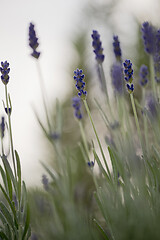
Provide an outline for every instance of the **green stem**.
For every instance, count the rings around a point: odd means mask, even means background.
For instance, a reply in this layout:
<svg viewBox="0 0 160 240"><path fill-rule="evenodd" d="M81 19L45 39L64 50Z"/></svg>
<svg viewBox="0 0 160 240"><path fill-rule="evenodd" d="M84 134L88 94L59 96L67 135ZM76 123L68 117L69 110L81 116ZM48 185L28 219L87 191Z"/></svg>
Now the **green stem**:
<svg viewBox="0 0 160 240"><path fill-rule="evenodd" d="M45 98L46 95L47 97L45 88L42 74L41 69L39 62L40 61L36 61L37 63L37 69L39 77L40 82L40 86L43 102L43 103L46 115L48 125L50 133L51 133L51 127L48 114L47 106Z"/></svg>
<svg viewBox="0 0 160 240"><path fill-rule="evenodd" d="M83 142L84 146L87 156L88 161L90 161L89 157L89 153L88 146L85 135L83 126L81 120L77 121L79 122L80 129Z"/></svg>
<svg viewBox="0 0 160 240"><path fill-rule="evenodd" d="M157 98L156 83L155 81L154 70L153 58L154 57L150 56L150 76L152 88L153 92L155 97Z"/></svg>
<svg viewBox="0 0 160 240"><path fill-rule="evenodd" d="M144 128L144 132L145 142L147 151L147 153L149 148L148 139L148 127L146 114L144 112L143 117ZM145 88L143 88L142 91L142 96L143 104L143 108L145 105Z"/></svg>
<svg viewBox="0 0 160 240"><path fill-rule="evenodd" d="M112 117L112 121L114 119L113 112L112 114L112 109L110 104L108 92L107 87L105 76L102 63L100 63L99 66L100 72L102 83L102 87L105 93L106 97L107 105L109 109L111 117Z"/></svg>
<svg viewBox="0 0 160 240"><path fill-rule="evenodd" d="M83 100L85 107L91 122L95 135L100 149L103 159L105 165L109 176L111 180L111 176L110 172L106 159L101 145L97 132L95 128L95 126L93 122L91 114L87 103L86 100Z"/></svg>
<svg viewBox="0 0 160 240"><path fill-rule="evenodd" d="M142 149L143 155L144 153L143 145L141 132L140 130L140 126L139 123L136 109L134 100L133 95L133 93L130 94L131 102L132 106L135 120L137 130L139 139L140 140L140 144Z"/></svg>
<svg viewBox="0 0 160 240"><path fill-rule="evenodd" d="M11 123L11 119L9 111L8 95L7 90L7 85L5 85L5 94L6 98L7 112L8 117L9 129L10 138L11 150L12 155L13 165L14 169L15 177L17 176L16 171L16 167L14 154L13 141L12 132Z"/></svg>

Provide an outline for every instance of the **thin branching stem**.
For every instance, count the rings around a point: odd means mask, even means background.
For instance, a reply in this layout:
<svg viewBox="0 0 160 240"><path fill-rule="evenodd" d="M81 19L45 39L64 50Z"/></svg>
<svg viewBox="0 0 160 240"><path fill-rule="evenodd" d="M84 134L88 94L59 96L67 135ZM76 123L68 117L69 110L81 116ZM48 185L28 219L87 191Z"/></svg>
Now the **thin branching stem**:
<svg viewBox="0 0 160 240"><path fill-rule="evenodd" d="M47 122L50 133L51 133L51 127L49 119L48 108L47 110L46 96L47 96L46 93L45 87L42 74L40 65L39 61L35 61L38 63L36 64L39 78L41 92L43 101L43 103L45 111Z"/></svg>
<svg viewBox="0 0 160 240"><path fill-rule="evenodd" d="M17 176L16 169L15 158L14 154L13 139L12 135L11 120L9 108L8 95L7 89L7 85L5 85L5 93L6 99L7 111L8 119L9 129L10 139L11 149L13 164L14 169L15 177Z"/></svg>
<svg viewBox="0 0 160 240"><path fill-rule="evenodd" d="M91 122L95 135L100 149L104 163L106 167L108 174L111 180L111 175L107 162L102 148L98 135L94 124L92 118L88 105L86 100L83 100L85 107Z"/></svg>

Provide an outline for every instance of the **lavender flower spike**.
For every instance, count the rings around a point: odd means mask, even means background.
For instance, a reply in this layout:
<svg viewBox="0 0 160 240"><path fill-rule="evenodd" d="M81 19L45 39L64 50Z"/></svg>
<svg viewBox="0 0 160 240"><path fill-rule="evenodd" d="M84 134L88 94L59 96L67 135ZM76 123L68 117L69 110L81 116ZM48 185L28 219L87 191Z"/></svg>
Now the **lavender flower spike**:
<svg viewBox="0 0 160 240"><path fill-rule="evenodd" d="M121 62L121 54L122 56L121 52L120 43L118 37L119 36L113 36L113 48L115 56L118 62Z"/></svg>
<svg viewBox="0 0 160 240"><path fill-rule="evenodd" d="M100 36L98 32L99 31L93 30L93 34L91 35L93 40L92 45L94 49L93 52L95 53L97 62L100 63L102 63L103 62L105 57L103 53L103 51L102 44L100 40Z"/></svg>
<svg viewBox="0 0 160 240"><path fill-rule="evenodd" d="M76 82L76 84L75 85L78 91L78 96L82 98L83 99L85 99L87 94L87 91L85 91L85 82L83 80L85 76L86 75L84 75L82 70L77 68L78 69L74 71L74 79Z"/></svg>
<svg viewBox="0 0 160 240"><path fill-rule="evenodd" d="M34 29L34 24L30 23L29 30L29 45L32 49L33 51L34 52L30 55L37 59L39 58L40 54L41 53L36 50L39 45L38 40L37 36L36 38L36 33Z"/></svg>
<svg viewBox="0 0 160 240"><path fill-rule="evenodd" d="M142 87L145 87L148 82L148 67L147 66L143 64L140 68L139 77L139 82Z"/></svg>
<svg viewBox="0 0 160 240"><path fill-rule="evenodd" d="M78 97L76 96L72 98L72 105L75 110L74 114L76 118L80 120L81 118L82 120L81 106L81 99Z"/></svg>
<svg viewBox="0 0 160 240"><path fill-rule="evenodd" d="M133 75L132 62L131 64L130 60L125 60L124 64L123 62L124 68L124 73L125 77L124 78L126 82L126 86L129 93L131 94L134 90L134 86L132 82L133 80Z"/></svg>
<svg viewBox="0 0 160 240"><path fill-rule="evenodd" d="M145 51L149 54L152 54L152 56L155 52L155 47L156 35L156 31L154 27L150 24L148 23L150 22L144 22L142 25L142 30L141 28L142 34L142 36L144 44Z"/></svg>
<svg viewBox="0 0 160 240"><path fill-rule="evenodd" d="M112 66L111 70L111 74L112 84L114 88L115 92L119 93L121 95L123 92L123 69L121 64L119 63L114 63Z"/></svg>
<svg viewBox="0 0 160 240"><path fill-rule="evenodd" d="M1 79L3 83L3 84L7 85L9 81L9 75L8 75L10 71L9 64L6 60L5 62L1 62L1 66L0 69L1 75L2 73Z"/></svg>

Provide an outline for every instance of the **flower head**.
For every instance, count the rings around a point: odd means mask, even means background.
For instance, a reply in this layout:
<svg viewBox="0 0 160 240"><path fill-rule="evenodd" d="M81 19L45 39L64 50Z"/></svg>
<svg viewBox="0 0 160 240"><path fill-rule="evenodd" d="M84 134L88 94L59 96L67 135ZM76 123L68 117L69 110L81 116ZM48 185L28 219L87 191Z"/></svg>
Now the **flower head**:
<svg viewBox="0 0 160 240"><path fill-rule="evenodd" d="M154 27L150 24L148 23L150 22L144 22L142 25L142 30L141 28L142 34L142 36L144 44L145 51L149 54L154 54L155 52L155 47L156 35L156 31Z"/></svg>
<svg viewBox="0 0 160 240"><path fill-rule="evenodd" d="M93 40L92 45L94 49L93 52L94 52L96 56L96 61L97 59L98 63L102 63L103 62L105 57L103 53L103 51L102 44L100 40L100 36L98 32L99 31L94 30L93 31L92 35L91 35Z"/></svg>
<svg viewBox="0 0 160 240"><path fill-rule="evenodd" d="M132 62L131 64L130 60L125 60L124 64L123 62L124 68L124 73L125 77L124 78L126 82L126 86L129 93L132 93L134 89L134 86L132 82L133 80L133 75Z"/></svg>
<svg viewBox="0 0 160 240"><path fill-rule="evenodd" d="M113 36L113 51L114 49L115 56L117 60L117 61L121 62L121 54L122 56L121 52L120 43L118 37L119 36Z"/></svg>
<svg viewBox="0 0 160 240"><path fill-rule="evenodd" d="M32 56L36 58L37 59L39 58L40 54L41 53L36 50L39 45L38 40L37 36L36 38L36 33L34 29L34 24L30 23L29 30L29 45L32 49L33 51L31 55Z"/></svg>
<svg viewBox="0 0 160 240"><path fill-rule="evenodd" d="M8 75L10 71L9 64L6 60L5 62L1 62L1 64L0 71L2 75L1 74L1 79L4 84L7 85L9 81L9 75Z"/></svg>
<svg viewBox="0 0 160 240"><path fill-rule="evenodd" d="M81 99L78 97L76 96L72 98L72 105L75 110L74 114L76 118L80 120L81 118L82 120L81 106Z"/></svg>
<svg viewBox="0 0 160 240"><path fill-rule="evenodd" d="M78 69L74 71L74 79L76 82L76 84L75 85L78 91L78 96L82 98L83 99L85 99L87 94L87 91L85 91L85 82L83 80L85 76L86 75L84 75L82 70L77 68Z"/></svg>
<svg viewBox="0 0 160 240"><path fill-rule="evenodd" d="M116 63L112 65L111 72L112 84L114 88L114 89L117 93L122 94L123 90L123 69L121 64L120 63Z"/></svg>
<svg viewBox="0 0 160 240"><path fill-rule="evenodd" d="M143 64L140 68L139 77L139 82L142 87L146 86L146 85L148 82L148 67L147 66Z"/></svg>

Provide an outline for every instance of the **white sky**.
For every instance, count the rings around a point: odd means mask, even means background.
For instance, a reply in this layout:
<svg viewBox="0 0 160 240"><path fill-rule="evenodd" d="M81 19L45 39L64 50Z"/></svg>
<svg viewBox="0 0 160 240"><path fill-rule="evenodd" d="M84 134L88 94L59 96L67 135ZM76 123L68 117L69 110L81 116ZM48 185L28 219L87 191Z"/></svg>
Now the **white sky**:
<svg viewBox="0 0 160 240"><path fill-rule="evenodd" d="M35 27L40 44L39 49L42 53L40 61L47 91L49 99L54 99L57 97L62 97L69 85L66 80L68 79L67 70L67 65L72 59L72 46L70 40L72 37L71 32L74 36L74 32L82 23L82 7L90 0L4 0L0 0L0 6L1 10L0 19L0 62L7 60L10 64L11 71L10 74L10 81L8 85L8 89L11 95L13 108L12 117L12 124L14 139L14 145L20 155L23 171L23 177L28 185L40 182L42 169L38 160L43 160L40 154L41 144L38 140L42 135L41 131L37 123L31 106L34 104L40 114L43 110L37 72L36 71L36 64L34 59L30 57L31 50L28 46L28 26L31 21L35 23ZM122 11L124 10L124 6L132 11L136 11L139 19L146 20L152 20L156 23L158 14L156 6L157 0L123 0L120 5ZM0 84L0 99L4 99L4 89L3 84ZM4 113L2 103L0 106L0 116ZM93 22L88 28L90 33L94 24Z"/></svg>

